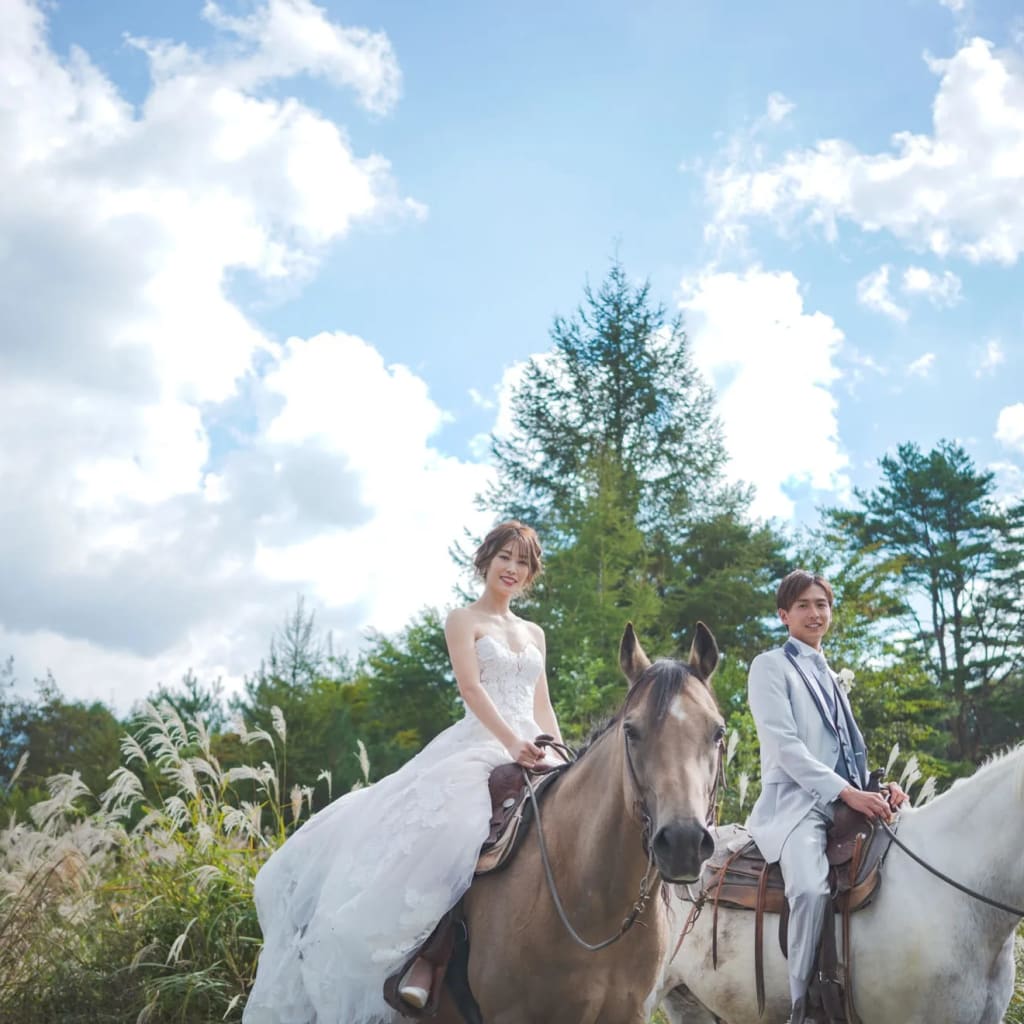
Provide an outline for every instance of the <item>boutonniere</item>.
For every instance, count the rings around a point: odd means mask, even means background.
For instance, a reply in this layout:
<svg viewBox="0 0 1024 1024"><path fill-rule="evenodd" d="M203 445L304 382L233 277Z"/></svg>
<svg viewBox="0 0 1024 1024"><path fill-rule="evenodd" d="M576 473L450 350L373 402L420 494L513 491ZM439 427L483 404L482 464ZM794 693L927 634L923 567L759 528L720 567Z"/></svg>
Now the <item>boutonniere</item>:
<svg viewBox="0 0 1024 1024"><path fill-rule="evenodd" d="M855 676L854 672L848 668L843 668L838 673L838 682L844 693L849 694L853 687Z"/></svg>

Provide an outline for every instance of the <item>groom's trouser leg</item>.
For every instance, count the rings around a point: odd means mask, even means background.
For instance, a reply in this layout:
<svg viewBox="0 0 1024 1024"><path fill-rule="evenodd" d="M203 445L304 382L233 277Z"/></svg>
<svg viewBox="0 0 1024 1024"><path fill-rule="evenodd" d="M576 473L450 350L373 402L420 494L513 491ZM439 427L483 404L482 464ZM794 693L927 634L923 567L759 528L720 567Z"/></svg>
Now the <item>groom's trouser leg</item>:
<svg viewBox="0 0 1024 1024"><path fill-rule="evenodd" d="M814 967L815 956L829 897L828 865L825 853L828 818L823 812L812 810L787 838L779 858L790 914L788 928L788 965L791 999L794 1004L805 995Z"/></svg>

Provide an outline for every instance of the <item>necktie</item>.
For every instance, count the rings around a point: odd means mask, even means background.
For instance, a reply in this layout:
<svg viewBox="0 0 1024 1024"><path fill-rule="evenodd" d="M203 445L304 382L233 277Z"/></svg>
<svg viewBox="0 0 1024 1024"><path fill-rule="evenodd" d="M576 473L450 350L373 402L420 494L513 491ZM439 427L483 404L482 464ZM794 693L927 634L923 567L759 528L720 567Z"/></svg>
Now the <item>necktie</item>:
<svg viewBox="0 0 1024 1024"><path fill-rule="evenodd" d="M836 703L833 679L830 672L824 655L816 651L810 658L815 666L819 684L833 720L836 721Z"/></svg>

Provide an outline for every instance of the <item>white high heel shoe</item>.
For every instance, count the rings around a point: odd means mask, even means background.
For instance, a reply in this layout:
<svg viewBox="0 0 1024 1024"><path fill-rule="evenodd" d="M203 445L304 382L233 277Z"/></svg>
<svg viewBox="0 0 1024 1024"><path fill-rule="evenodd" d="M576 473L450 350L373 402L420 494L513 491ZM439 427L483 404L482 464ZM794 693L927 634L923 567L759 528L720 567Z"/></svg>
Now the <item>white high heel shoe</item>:
<svg viewBox="0 0 1024 1024"><path fill-rule="evenodd" d="M402 985L398 991L400 996L403 1001L418 1009L423 1009L426 1005L430 995L429 990L419 986L409 985Z"/></svg>
<svg viewBox="0 0 1024 1024"><path fill-rule="evenodd" d="M417 1009L424 1009L430 997L430 990L418 985L410 984L407 979L414 970L411 966L398 988L398 994L402 1000Z"/></svg>

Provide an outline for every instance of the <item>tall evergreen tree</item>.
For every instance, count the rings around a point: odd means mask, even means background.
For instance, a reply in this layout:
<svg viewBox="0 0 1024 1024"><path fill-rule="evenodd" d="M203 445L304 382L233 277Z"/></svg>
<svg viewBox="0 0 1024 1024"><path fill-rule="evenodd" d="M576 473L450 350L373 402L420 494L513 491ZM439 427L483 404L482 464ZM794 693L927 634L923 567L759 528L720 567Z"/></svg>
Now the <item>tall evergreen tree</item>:
<svg viewBox="0 0 1024 1024"><path fill-rule="evenodd" d="M995 500L993 473L978 470L965 450L958 444L944 440L928 453L908 442L880 461L883 480L874 490L855 492L860 508L827 510L829 523L861 548L877 575L901 581L908 596L902 611L914 643L932 680L950 704L951 758L975 761L993 744L984 727L993 701L1005 702L1009 686L1018 689L1024 654L1024 503L1003 507Z"/></svg>
<svg viewBox="0 0 1024 1024"><path fill-rule="evenodd" d="M626 619L636 620L650 648L666 654L686 646L695 619L706 618L724 646L748 657L764 636L763 616L772 610L766 594L782 567L783 540L771 529L748 522L749 490L724 482L726 452L712 392L694 366L682 322L652 300L649 284L632 285L620 263L614 262L600 287L584 289L584 299L572 317L556 317L551 332L552 350L528 363L511 402L512 431L491 442L498 475L484 502L500 516L517 516L537 527L545 544L548 570L531 599L531 612L549 631L549 672L556 705L574 714L611 705L620 689L616 647ZM582 667L596 674L591 688L581 684Z"/></svg>
<svg viewBox="0 0 1024 1024"><path fill-rule="evenodd" d="M615 261L597 292L585 286L584 301L571 318L556 316L551 332L552 352L529 360L512 403L513 429L509 437L495 437L491 444L500 479L488 494L488 504L502 513L519 516L545 531L550 543L557 539L565 520L573 521L603 478L593 470L610 461L620 468L620 497L645 531L656 527L673 533L682 516L695 507L706 511L712 498L722 501L721 478L726 455L721 428L714 414L712 392L693 365L680 317L670 319L663 305L652 303L649 284L631 285L621 264Z"/></svg>

